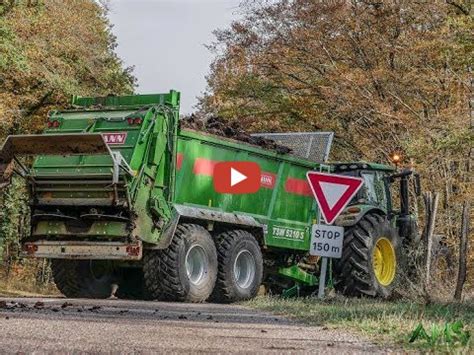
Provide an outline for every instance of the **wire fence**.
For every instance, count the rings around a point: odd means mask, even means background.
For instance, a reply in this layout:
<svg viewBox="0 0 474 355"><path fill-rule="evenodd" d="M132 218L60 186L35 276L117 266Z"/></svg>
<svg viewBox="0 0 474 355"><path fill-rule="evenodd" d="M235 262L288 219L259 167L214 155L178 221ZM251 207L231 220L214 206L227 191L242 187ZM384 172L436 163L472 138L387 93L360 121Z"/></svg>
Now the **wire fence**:
<svg viewBox="0 0 474 355"><path fill-rule="evenodd" d="M261 137L275 141L276 143L287 147L292 150L291 154L303 158L319 163L327 162L329 155L334 135L334 132L296 132L292 133L262 133L252 134L252 136Z"/></svg>

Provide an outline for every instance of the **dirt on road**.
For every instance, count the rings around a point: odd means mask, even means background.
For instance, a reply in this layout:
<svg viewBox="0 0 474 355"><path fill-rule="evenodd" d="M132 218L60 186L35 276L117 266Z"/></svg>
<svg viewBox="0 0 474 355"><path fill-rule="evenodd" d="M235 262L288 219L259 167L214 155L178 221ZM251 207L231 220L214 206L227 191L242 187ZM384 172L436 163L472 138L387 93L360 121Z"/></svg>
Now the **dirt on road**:
<svg viewBox="0 0 474 355"><path fill-rule="evenodd" d="M154 353L158 352L175 353L203 352L208 353L303 353L385 353L387 351L364 339L352 334L320 327L311 327L274 315L235 305L166 303L156 302L113 300L92 300L37 298L0 298L0 353L63 352L99 352Z"/></svg>

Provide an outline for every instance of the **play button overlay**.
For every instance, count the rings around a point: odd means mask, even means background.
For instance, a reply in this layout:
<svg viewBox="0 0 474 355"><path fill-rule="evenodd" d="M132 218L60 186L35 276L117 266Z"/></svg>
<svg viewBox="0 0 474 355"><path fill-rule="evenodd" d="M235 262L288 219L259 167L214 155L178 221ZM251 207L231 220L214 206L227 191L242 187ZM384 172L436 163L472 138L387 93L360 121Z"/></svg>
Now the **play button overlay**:
<svg viewBox="0 0 474 355"><path fill-rule="evenodd" d="M236 194L246 194L255 193L260 189L261 171L259 165L253 162L220 162L215 165L213 177L215 191L219 193Z"/></svg>
<svg viewBox="0 0 474 355"><path fill-rule="evenodd" d="M247 176L241 173L237 170L233 168L231 168L231 182L230 186L232 187L241 182L247 179Z"/></svg>

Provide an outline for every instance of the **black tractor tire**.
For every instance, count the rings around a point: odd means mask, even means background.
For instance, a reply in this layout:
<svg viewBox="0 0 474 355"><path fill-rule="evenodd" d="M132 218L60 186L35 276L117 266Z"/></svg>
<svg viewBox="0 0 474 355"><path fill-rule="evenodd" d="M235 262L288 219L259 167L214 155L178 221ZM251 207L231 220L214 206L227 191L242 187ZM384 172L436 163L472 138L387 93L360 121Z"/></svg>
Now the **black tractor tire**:
<svg viewBox="0 0 474 355"><path fill-rule="evenodd" d="M216 239L216 246L218 258L218 274L215 288L211 297L211 301L222 303L228 303L251 299L257 295L263 276L263 259L260 247L257 241L253 235L247 231L241 230L231 230L221 233Z"/></svg>
<svg viewBox="0 0 474 355"><path fill-rule="evenodd" d="M153 299L168 301L190 302L197 303L206 301L211 294L215 284L217 275L217 257L215 245L209 232L200 225L192 224L179 224L169 247L162 250L148 250L144 257L144 275L145 285L148 295ZM195 275L194 268L188 269L186 265L187 258L191 266L193 262L199 275Z"/></svg>
<svg viewBox="0 0 474 355"><path fill-rule="evenodd" d="M114 272L105 270L100 275L93 272L101 262L105 265L106 261L78 260L52 259L51 265L54 281L59 291L68 298L108 298L111 294L113 284L119 284L119 278Z"/></svg>
<svg viewBox="0 0 474 355"><path fill-rule="evenodd" d="M358 297L363 296L387 298L390 297L400 275L401 255L401 242L396 228L392 227L386 217L376 214L369 213L362 218L357 224L345 230L342 258L335 260L334 267L334 284L336 291L348 296L353 296ZM394 253L395 264L390 275L385 282L381 283L377 277L374 264L374 252L382 245L388 245L386 240L388 240Z"/></svg>

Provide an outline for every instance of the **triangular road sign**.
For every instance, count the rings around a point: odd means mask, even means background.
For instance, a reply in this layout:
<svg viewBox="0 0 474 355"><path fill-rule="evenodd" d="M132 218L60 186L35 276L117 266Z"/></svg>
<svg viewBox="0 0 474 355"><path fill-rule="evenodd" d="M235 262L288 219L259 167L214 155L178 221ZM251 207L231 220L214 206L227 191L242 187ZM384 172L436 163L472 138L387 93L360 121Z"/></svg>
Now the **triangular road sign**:
<svg viewBox="0 0 474 355"><path fill-rule="evenodd" d="M307 174L308 181L319 207L322 215L327 224L332 224L334 221L347 205L363 184L363 179L359 178L340 175L323 173L310 171Z"/></svg>

